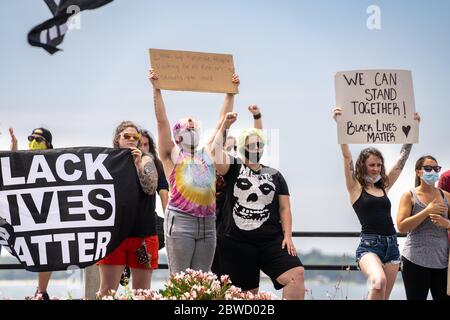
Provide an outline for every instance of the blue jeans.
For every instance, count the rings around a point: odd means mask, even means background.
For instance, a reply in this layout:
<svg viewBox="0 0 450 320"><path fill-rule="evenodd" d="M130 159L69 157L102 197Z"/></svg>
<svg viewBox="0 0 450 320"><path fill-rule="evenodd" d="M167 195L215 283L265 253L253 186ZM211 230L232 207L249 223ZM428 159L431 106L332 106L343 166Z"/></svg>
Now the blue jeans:
<svg viewBox="0 0 450 320"><path fill-rule="evenodd" d="M383 264L388 263L396 264L400 264L400 253L398 248L397 235L386 236L373 234L367 234L361 233L361 240L359 245L356 251L356 261L359 267L360 260L365 254L369 253L373 253L377 255L380 259Z"/></svg>

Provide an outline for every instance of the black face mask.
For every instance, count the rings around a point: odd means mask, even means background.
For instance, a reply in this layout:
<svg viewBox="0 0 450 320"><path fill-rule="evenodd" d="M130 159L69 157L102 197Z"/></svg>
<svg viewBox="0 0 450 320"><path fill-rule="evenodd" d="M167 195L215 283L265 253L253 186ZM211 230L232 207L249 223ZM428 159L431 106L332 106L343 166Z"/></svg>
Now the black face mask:
<svg viewBox="0 0 450 320"><path fill-rule="evenodd" d="M246 149L244 150L245 156L245 158L253 163L259 163L260 159L262 158L263 152L251 152Z"/></svg>

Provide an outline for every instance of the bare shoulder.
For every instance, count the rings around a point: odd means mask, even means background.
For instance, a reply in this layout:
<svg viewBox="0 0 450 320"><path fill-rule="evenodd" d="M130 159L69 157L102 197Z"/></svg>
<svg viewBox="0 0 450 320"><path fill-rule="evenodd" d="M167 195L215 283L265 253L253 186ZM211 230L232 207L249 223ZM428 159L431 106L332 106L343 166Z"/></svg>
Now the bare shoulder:
<svg viewBox="0 0 450 320"><path fill-rule="evenodd" d="M403 193L401 197L401 200L412 200L412 197L413 199L411 192L409 191L407 191Z"/></svg>

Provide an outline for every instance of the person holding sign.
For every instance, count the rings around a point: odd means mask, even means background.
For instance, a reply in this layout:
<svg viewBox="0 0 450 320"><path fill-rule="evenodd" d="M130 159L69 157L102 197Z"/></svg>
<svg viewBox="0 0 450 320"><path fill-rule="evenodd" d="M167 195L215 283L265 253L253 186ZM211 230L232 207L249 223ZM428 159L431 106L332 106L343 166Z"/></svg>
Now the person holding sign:
<svg viewBox="0 0 450 320"><path fill-rule="evenodd" d="M99 298L108 295L117 290L124 269L127 264L130 267L132 276L132 289L150 289L151 269L157 267L157 256L150 248L158 249L153 243L152 235L156 235L155 215L147 212L143 212L137 219L127 239L122 242L119 247L103 259L98 262L100 275L100 288L97 294ZM136 125L128 121L124 121L116 128L113 143L114 148L126 148L130 149L143 192L151 196L155 194L157 186L158 176L153 156L144 153L138 149L141 137L140 131Z"/></svg>
<svg viewBox="0 0 450 320"><path fill-rule="evenodd" d="M168 184L164 172L162 163L158 156L154 140L149 131L142 129L140 131L141 136L139 149L145 154L149 154L153 157L158 176L158 180L157 189L155 194L151 196L152 202L148 212L155 216L156 232L158 234L150 236L148 249L152 256L151 274L153 270L158 268L158 263L159 251L164 245L163 218L159 217L156 212L156 192L158 193L163 211L165 210L168 200ZM130 271L128 266L126 266L121 277L120 284L125 287L128 284L130 276ZM150 277L150 289L151 287L151 276Z"/></svg>
<svg viewBox="0 0 450 320"><path fill-rule="evenodd" d="M29 143L28 148L30 150L42 150L53 149L52 140L52 134L48 129L40 127L33 130L31 134L28 138ZM33 298L36 299L49 300L50 298L47 292L48 285L51 277L52 272L38 272L38 285L35 293ZM18 151L18 141L14 133L14 129L10 126L9 131L11 139L11 144L10 151Z"/></svg>
<svg viewBox="0 0 450 320"><path fill-rule="evenodd" d="M440 166L435 158L429 155L417 159L415 166L415 187L402 195L397 216L397 225L400 232L408 234L402 254L402 273L406 294L408 300L426 300L430 290L434 300L450 300L446 293L447 287L447 277L449 254L448 229L450 231L450 222L449 218L450 210L450 194L434 186L439 179Z"/></svg>
<svg viewBox="0 0 450 320"><path fill-rule="evenodd" d="M411 151L412 144L403 144L399 157L392 168L386 172L383 155L376 148L367 148L362 150L354 166L349 146L341 143L341 148L344 161L344 170L347 190L354 210L362 226L361 241L356 251L356 260L360 269L369 278L371 289L368 298L372 300L388 300L398 272L400 261L396 232L391 215L391 203L387 195L390 190L400 175ZM342 113L342 109L338 107L333 109L333 117L335 121ZM417 112L414 117L416 121L421 121Z"/></svg>
<svg viewBox="0 0 450 320"><path fill-rule="evenodd" d="M282 174L275 169L260 164L266 139L261 130L254 128L244 130L238 138L238 151L242 157L242 161L232 157L224 151L223 144L224 134L237 119L237 113L228 113L215 137L212 150L217 172L224 177L226 184L226 198L222 213L221 233L223 237L219 238L220 246L219 255L222 274L228 274L233 284L243 289L256 293L259 288L260 274L261 270L269 276L277 290L283 288L283 299L296 300L304 299L305 290L304 285L304 270L292 240L292 217L288 186Z"/></svg>
<svg viewBox="0 0 450 320"><path fill-rule="evenodd" d="M210 270L214 254L216 242L215 216L216 212L215 182L216 178L214 166L210 154L210 147L198 149L199 139L199 127L197 121L191 117L182 119L176 122L172 132L175 143L173 142L162 96L161 91L155 87L159 77L152 68L149 73L149 78L154 88L154 100L158 131L158 148L166 176L169 177L170 195L165 218L166 247L168 255L169 269L171 274L178 273L189 268L197 270ZM225 113L232 110L235 94L227 93L221 114L225 118ZM235 73L230 81L239 85L239 76ZM212 137L207 145L212 143Z"/></svg>

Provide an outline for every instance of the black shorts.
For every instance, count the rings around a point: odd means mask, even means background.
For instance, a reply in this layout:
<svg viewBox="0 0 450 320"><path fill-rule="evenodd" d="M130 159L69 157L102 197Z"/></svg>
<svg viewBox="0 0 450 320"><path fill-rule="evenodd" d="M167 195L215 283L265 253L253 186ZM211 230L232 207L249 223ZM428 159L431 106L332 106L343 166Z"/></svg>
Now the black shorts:
<svg viewBox="0 0 450 320"><path fill-rule="evenodd" d="M267 242L253 243L238 241L228 237L219 239L219 253L221 273L229 275L233 285L237 286L243 290L251 290L259 287L260 277L260 270L270 277L277 291L284 286L276 281L278 277L290 269L303 266L298 256L293 256L289 255L287 249L281 249L283 239L281 237Z"/></svg>

